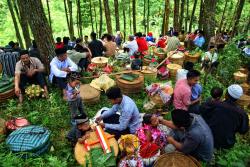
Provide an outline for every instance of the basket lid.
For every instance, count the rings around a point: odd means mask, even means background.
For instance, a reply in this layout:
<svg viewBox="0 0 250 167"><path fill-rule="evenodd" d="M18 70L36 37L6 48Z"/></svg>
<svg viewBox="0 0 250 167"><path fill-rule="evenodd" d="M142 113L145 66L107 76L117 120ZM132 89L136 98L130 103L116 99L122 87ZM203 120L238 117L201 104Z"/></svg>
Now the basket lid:
<svg viewBox="0 0 250 167"><path fill-rule="evenodd" d="M158 71L156 70L158 69L147 66L143 66L142 69L141 73L148 74L155 73Z"/></svg>
<svg viewBox="0 0 250 167"><path fill-rule="evenodd" d="M121 78L121 74L117 75L116 76L116 80L124 84L130 85L133 84L131 85L138 84L144 81L144 76L139 72L133 71L130 73L134 74L138 74L139 76L139 77L130 82L130 81L125 80Z"/></svg>
<svg viewBox="0 0 250 167"><path fill-rule="evenodd" d="M176 69L174 70L182 69L182 67L178 64L168 64L167 67L169 69Z"/></svg>
<svg viewBox="0 0 250 167"><path fill-rule="evenodd" d="M108 58L104 57L94 57L96 58L92 58L91 61L92 63L97 64L103 64L108 63Z"/></svg>
<svg viewBox="0 0 250 167"><path fill-rule="evenodd" d="M97 97L100 96L100 91L94 88L88 84L84 84L80 86L80 95L84 101L85 100L92 99Z"/></svg>
<svg viewBox="0 0 250 167"><path fill-rule="evenodd" d="M171 153L166 153L162 155L158 158L154 164L154 167L166 167L164 166L173 167L179 167L177 166L186 167L201 167L201 164L194 158L190 156L185 155L179 152L175 152Z"/></svg>

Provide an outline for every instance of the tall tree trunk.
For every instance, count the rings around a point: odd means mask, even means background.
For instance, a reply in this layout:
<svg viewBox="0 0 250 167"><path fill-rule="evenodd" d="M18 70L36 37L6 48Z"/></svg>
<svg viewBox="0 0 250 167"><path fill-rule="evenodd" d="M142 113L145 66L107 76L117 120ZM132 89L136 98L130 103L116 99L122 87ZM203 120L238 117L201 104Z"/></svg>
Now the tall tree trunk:
<svg viewBox="0 0 250 167"><path fill-rule="evenodd" d="M246 0L239 0L238 3L238 4L235 17L234 20L235 21L233 25L233 30L232 28L233 32L233 35L237 34L239 21L240 19L243 8L245 1Z"/></svg>
<svg viewBox="0 0 250 167"><path fill-rule="evenodd" d="M70 27L68 13L67 4L66 0L64 0L64 7L66 18L67 25L69 33L70 35L71 31L70 33Z"/></svg>
<svg viewBox="0 0 250 167"><path fill-rule="evenodd" d="M93 1L89 0L89 8L90 6L89 11L90 15L91 25L92 31L94 31L94 24L93 20L92 7L92 2Z"/></svg>
<svg viewBox="0 0 250 167"><path fill-rule="evenodd" d="M167 35L169 23L170 8L170 0L165 0L165 14L164 29L164 35Z"/></svg>
<svg viewBox="0 0 250 167"><path fill-rule="evenodd" d="M116 31L120 31L120 24L119 15L120 17L119 12L119 5L118 0L114 0L115 14L116 18L115 16L116 24Z"/></svg>
<svg viewBox="0 0 250 167"><path fill-rule="evenodd" d="M204 28L204 32L206 41L206 45L207 44L212 36L214 36L215 26L215 18L216 2L218 1L214 0L205 0L204 3L204 25L206 25L202 28Z"/></svg>
<svg viewBox="0 0 250 167"><path fill-rule="evenodd" d="M52 32L52 26L51 15L50 11L49 0L46 0L47 8L48 12L49 24L50 27Z"/></svg>
<svg viewBox="0 0 250 167"><path fill-rule="evenodd" d="M188 30L188 26L189 14L189 0L187 0L186 5L186 11L185 24L185 32L189 31Z"/></svg>
<svg viewBox="0 0 250 167"><path fill-rule="evenodd" d="M248 18L246 22L246 24L244 28L244 33L247 34L250 29L250 18L249 20L250 16L246 17Z"/></svg>
<svg viewBox="0 0 250 167"><path fill-rule="evenodd" d="M132 8L133 22L133 32L135 35L136 31L136 0L132 0Z"/></svg>
<svg viewBox="0 0 250 167"><path fill-rule="evenodd" d="M184 14L185 0L181 0L181 7L180 14L179 25L179 29L181 32L183 25Z"/></svg>
<svg viewBox="0 0 250 167"><path fill-rule="evenodd" d="M110 13L109 3L108 0L103 0L104 6L104 8L106 20L107 29L109 34L112 34L112 25Z"/></svg>
<svg viewBox="0 0 250 167"><path fill-rule="evenodd" d="M94 16L95 20L94 18L95 22L95 31L98 32L98 27L97 20L97 16L95 2L93 6L94 8Z"/></svg>
<svg viewBox="0 0 250 167"><path fill-rule="evenodd" d="M129 0L129 17L130 31L130 35L132 32L132 24L131 11L131 0Z"/></svg>
<svg viewBox="0 0 250 167"><path fill-rule="evenodd" d="M149 31L150 22L149 24L150 9L150 0L148 0L147 3L148 7L147 5L148 9L146 10L148 10L147 15L147 32L144 33L150 32Z"/></svg>
<svg viewBox="0 0 250 167"><path fill-rule="evenodd" d="M221 32L222 27L224 19L225 19L225 12L227 7L228 1L226 1L225 4L223 12L220 23L218 31Z"/></svg>
<svg viewBox="0 0 250 167"><path fill-rule="evenodd" d="M79 32L79 36L82 37L83 37L82 28L82 17L81 8L81 4L80 0L77 0L77 11L78 15L77 19Z"/></svg>
<svg viewBox="0 0 250 167"><path fill-rule="evenodd" d="M16 4L16 0L12 0L13 5L14 9L15 12L18 20L20 22L21 19L20 16L19 10Z"/></svg>
<svg viewBox="0 0 250 167"><path fill-rule="evenodd" d="M50 56L55 56L55 48L54 41L53 39L51 30L44 12L43 6L41 0L29 1L31 0L20 0L20 8L21 8L26 11L26 14L29 19L29 24L31 28L33 35L39 49L42 61L45 65L45 66L48 72L49 68Z"/></svg>
<svg viewBox="0 0 250 167"><path fill-rule="evenodd" d="M204 2L205 1L201 0L200 4L200 8L199 19L198 29L201 29L202 31L203 27L203 18L204 14L203 16L204 10L203 11L204 6Z"/></svg>
<svg viewBox="0 0 250 167"><path fill-rule="evenodd" d="M124 42L126 39L126 10L125 12L126 6L126 1L125 0L121 3L123 3L123 24L124 28L123 26L124 36Z"/></svg>
<svg viewBox="0 0 250 167"><path fill-rule="evenodd" d="M74 34L74 25L73 20L72 5L73 1L71 0L67 0L68 7L69 11L69 20L70 34L70 39L73 40Z"/></svg>
<svg viewBox="0 0 250 167"><path fill-rule="evenodd" d="M173 23L174 27L174 31L177 31L178 33L179 29L179 2L181 1L177 0L174 0L174 25Z"/></svg>
<svg viewBox="0 0 250 167"><path fill-rule="evenodd" d="M26 49L28 49L31 45L31 41L29 29L28 19L26 15L26 11L22 10L24 9L19 7L20 19L21 28L22 28L23 35L25 42ZM19 2L22 0L17 0L18 6L20 6L21 3Z"/></svg>
<svg viewBox="0 0 250 167"><path fill-rule="evenodd" d="M228 25L231 24L234 17L234 16L236 9L236 7L233 13L232 11L234 7L234 5L233 0L231 0L231 1L228 11L225 12L227 12L226 17L227 15L226 20L225 22L224 22L222 30L225 31L226 31Z"/></svg>
<svg viewBox="0 0 250 167"><path fill-rule="evenodd" d="M100 38L102 34L102 30L103 18L103 13L102 2L103 1L99 0L99 9L100 17L99 30L99 36Z"/></svg>
<svg viewBox="0 0 250 167"><path fill-rule="evenodd" d="M190 33L192 30L192 26L194 17L195 11L197 4L197 0L194 0L194 3L192 12L190 20L189 29ZM209 1L211 0L207 0Z"/></svg>
<svg viewBox="0 0 250 167"><path fill-rule="evenodd" d="M21 48L25 48L24 47L21 36L19 31L18 24L17 23L15 14L13 8L11 0L7 0L9 10L11 14L15 30L16 34L17 41L19 42Z"/></svg>
<svg viewBox="0 0 250 167"><path fill-rule="evenodd" d="M144 4L143 9L143 19L144 29L144 33L146 33L147 24L146 26L147 23L146 18L146 0L144 0L144 2L143 6Z"/></svg>

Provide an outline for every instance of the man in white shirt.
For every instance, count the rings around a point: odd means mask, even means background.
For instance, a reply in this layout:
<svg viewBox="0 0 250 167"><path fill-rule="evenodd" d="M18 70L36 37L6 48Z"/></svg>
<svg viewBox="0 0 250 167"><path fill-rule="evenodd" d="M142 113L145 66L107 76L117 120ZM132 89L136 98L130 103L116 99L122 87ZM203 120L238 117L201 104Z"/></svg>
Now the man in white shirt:
<svg viewBox="0 0 250 167"><path fill-rule="evenodd" d="M210 69L215 68L218 66L219 62L217 61L218 59L218 55L216 51L216 47L215 49L214 46L210 46L209 50L206 52L205 53L204 57L203 55L201 59L202 63L202 71L204 71L206 69L210 70L208 69L212 68Z"/></svg>
<svg viewBox="0 0 250 167"><path fill-rule="evenodd" d="M134 40L134 36L130 35L129 37L129 41L123 44L124 49L125 48L128 48L129 50L129 56L132 56L137 50L138 52L138 45L135 39Z"/></svg>
<svg viewBox="0 0 250 167"><path fill-rule="evenodd" d="M60 48L55 50L56 54L56 58L55 56L50 63L50 68L51 68L49 77L50 81L51 82L59 86L59 88L63 89L64 94L65 93L65 89L67 85L67 81L66 80L67 74L71 72L72 71L76 71L78 67L77 66L70 58L68 58L66 51L68 50L65 48Z"/></svg>

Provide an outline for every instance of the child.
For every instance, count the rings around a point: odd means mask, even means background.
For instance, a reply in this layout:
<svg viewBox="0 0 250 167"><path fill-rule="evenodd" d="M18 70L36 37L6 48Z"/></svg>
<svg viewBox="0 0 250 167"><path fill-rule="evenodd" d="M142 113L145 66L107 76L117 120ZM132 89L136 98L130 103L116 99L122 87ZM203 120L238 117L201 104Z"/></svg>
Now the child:
<svg viewBox="0 0 250 167"><path fill-rule="evenodd" d="M72 146L76 146L74 145L78 142L83 143L89 136L88 132L92 131L91 130L89 123L88 117L86 117L86 115L81 114L76 116L75 115L74 119L76 123L76 126L73 126L69 133L68 134L66 138L67 138L70 143L71 141Z"/></svg>
<svg viewBox="0 0 250 167"><path fill-rule="evenodd" d="M213 87L210 92L211 96L212 97L207 100L208 101L220 101L223 94L223 89L218 87Z"/></svg>
<svg viewBox="0 0 250 167"><path fill-rule="evenodd" d="M134 59L131 64L131 69L134 70L140 70L142 67L142 62L141 57L140 59L141 53L139 52L135 52L134 55Z"/></svg>
<svg viewBox="0 0 250 167"><path fill-rule="evenodd" d="M191 114L192 113L198 114L199 112L199 106L201 99L202 90L202 86L201 85L197 83L197 85L196 83L193 87L192 85L191 92L191 105L190 105L188 110Z"/></svg>
<svg viewBox="0 0 250 167"><path fill-rule="evenodd" d="M80 96L80 90L79 92L80 82L80 74L76 72L71 72L68 76L68 83L66 87L66 91L67 99L70 109L71 113L72 125L75 122L73 118L78 114L83 114L86 118L86 115L84 111L83 106L82 100Z"/></svg>

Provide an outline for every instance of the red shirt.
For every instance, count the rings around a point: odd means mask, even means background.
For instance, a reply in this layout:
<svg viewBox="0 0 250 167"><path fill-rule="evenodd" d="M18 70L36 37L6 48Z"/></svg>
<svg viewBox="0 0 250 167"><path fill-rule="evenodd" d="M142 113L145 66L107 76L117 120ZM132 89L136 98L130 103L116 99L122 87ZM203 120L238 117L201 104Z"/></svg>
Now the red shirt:
<svg viewBox="0 0 250 167"><path fill-rule="evenodd" d="M58 43L56 43L55 47L56 49L63 48L64 47L64 43L62 42Z"/></svg>
<svg viewBox="0 0 250 167"><path fill-rule="evenodd" d="M175 86L174 93L174 100L173 102L175 109L182 109L187 111L188 109L189 104L190 106L191 100L191 87L188 85L187 80L188 79L181 79L177 81Z"/></svg>
<svg viewBox="0 0 250 167"><path fill-rule="evenodd" d="M136 39L138 46L138 50L139 52L143 52L148 50L148 46L146 40L143 38L138 38Z"/></svg>
<svg viewBox="0 0 250 167"><path fill-rule="evenodd" d="M164 38L163 38L159 40L157 44L157 46L161 48L165 48L166 46L165 41L166 43L166 39Z"/></svg>

